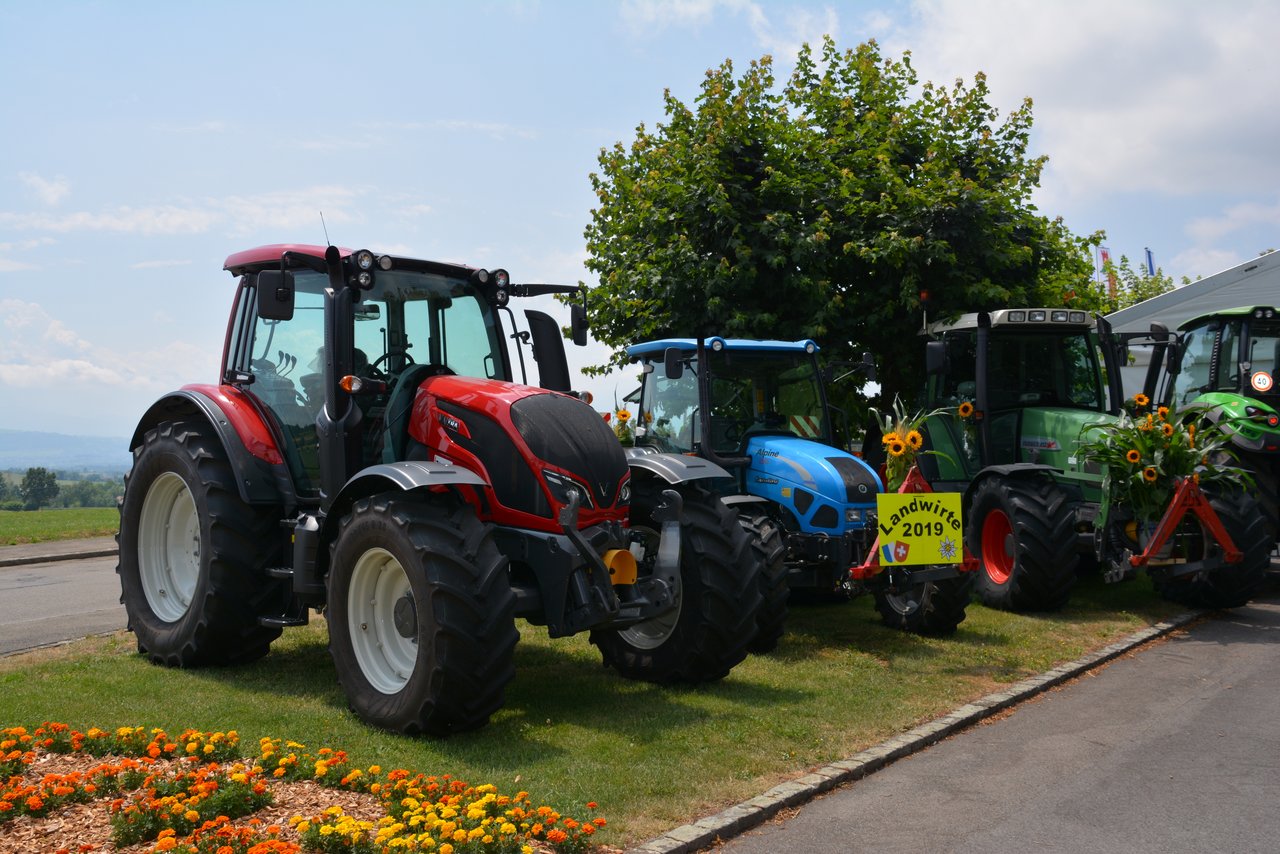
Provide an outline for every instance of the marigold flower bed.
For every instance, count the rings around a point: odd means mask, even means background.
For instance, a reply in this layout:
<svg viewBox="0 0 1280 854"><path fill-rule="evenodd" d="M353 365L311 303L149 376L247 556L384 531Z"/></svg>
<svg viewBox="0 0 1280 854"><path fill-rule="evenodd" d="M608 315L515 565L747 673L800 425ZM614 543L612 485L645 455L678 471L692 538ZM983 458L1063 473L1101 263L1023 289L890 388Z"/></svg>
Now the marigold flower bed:
<svg viewBox="0 0 1280 854"><path fill-rule="evenodd" d="M602 818L580 821L545 806L534 806L527 791L505 796L492 785L472 785L450 777L351 765L345 752L324 747L312 755L301 743L262 738L256 757L242 757L238 734L185 731L175 739L158 729L122 728L110 733L94 728L82 734L64 724L47 722L37 727L0 728L0 838L6 851L60 851L179 852L183 854L283 854L306 851L363 854L422 851L446 854L529 854L535 851L580 852L592 850L593 834L606 823Z"/></svg>

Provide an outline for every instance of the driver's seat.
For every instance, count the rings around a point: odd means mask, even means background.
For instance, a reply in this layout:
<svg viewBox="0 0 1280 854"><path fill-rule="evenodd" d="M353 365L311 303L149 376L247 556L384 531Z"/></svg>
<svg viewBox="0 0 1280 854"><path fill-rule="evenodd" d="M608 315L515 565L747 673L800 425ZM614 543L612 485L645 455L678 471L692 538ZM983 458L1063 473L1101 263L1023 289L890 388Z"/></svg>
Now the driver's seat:
<svg viewBox="0 0 1280 854"><path fill-rule="evenodd" d="M437 364L415 364L409 366L399 375L385 408L383 447L382 457L384 462L399 462L406 458L409 422L418 388L428 377L454 373L447 367Z"/></svg>

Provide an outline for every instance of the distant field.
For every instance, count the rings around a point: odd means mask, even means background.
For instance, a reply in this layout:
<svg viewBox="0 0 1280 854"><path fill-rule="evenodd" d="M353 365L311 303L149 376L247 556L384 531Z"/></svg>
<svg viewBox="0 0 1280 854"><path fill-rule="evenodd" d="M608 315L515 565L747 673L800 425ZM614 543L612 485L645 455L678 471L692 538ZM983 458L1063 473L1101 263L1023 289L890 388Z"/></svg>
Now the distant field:
<svg viewBox="0 0 1280 854"><path fill-rule="evenodd" d="M114 535L118 529L119 512L115 507L91 508L44 509L33 511L0 511L0 546L68 539Z"/></svg>

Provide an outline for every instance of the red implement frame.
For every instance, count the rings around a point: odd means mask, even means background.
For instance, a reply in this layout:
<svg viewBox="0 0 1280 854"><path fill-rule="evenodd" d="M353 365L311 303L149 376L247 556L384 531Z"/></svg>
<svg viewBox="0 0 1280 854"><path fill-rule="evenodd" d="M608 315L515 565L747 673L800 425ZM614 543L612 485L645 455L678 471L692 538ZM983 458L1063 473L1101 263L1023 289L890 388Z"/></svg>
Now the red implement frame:
<svg viewBox="0 0 1280 854"><path fill-rule="evenodd" d="M1199 487L1197 477L1180 479L1172 500L1161 518L1144 551L1129 558L1131 565L1136 568L1144 566L1154 557L1173 534L1187 513L1193 513L1223 550L1223 558L1226 563L1239 563L1243 558L1243 554L1235 545L1212 506Z"/></svg>
<svg viewBox="0 0 1280 854"><path fill-rule="evenodd" d="M850 568L849 572L853 580L864 581L875 577L882 569L879 562L879 536L877 535L863 563ZM918 467L913 465L909 470L898 490L898 494L915 493L934 493L933 489L920 473ZM978 560L964 547L962 560L956 566L956 570L960 572L972 571L978 568Z"/></svg>

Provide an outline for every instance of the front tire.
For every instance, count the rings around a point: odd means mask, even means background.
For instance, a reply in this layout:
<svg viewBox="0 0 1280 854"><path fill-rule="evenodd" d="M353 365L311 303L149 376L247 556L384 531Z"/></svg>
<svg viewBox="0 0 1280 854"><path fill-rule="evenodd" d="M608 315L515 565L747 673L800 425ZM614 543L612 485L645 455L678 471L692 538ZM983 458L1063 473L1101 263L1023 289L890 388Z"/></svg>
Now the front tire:
<svg viewBox="0 0 1280 854"><path fill-rule="evenodd" d="M973 572L965 572L953 578L918 583L896 591L881 589L874 591L875 607L887 627L922 635L938 637L953 635L964 620L973 585Z"/></svg>
<svg viewBox="0 0 1280 854"><path fill-rule="evenodd" d="M993 477L982 480L976 488L970 505L966 539L969 550L980 560L975 583L977 595L986 606L1013 611L1053 611L1065 606L1075 581L1078 560L1072 501L1054 482L1046 477Z"/></svg>
<svg viewBox="0 0 1280 854"><path fill-rule="evenodd" d="M788 610L789 586L787 581L788 569L785 562L786 550L781 527L766 514L748 510L739 514L739 523L750 538L751 552L758 565L761 602L757 616L757 634L748 647L750 653L764 654L775 650L783 634Z"/></svg>
<svg viewBox="0 0 1280 854"><path fill-rule="evenodd" d="M756 618L761 598L758 578L759 566L750 553L750 542L735 515L716 495L698 484L685 484L679 487L683 500L679 578L672 579L675 604L669 612L626 628L592 630L589 640L600 649L605 665L616 668L624 677L660 683L697 683L721 679L745 657L756 632ZM661 503L664 484L649 480L636 485L631 507L632 532L646 545L640 572L653 573L661 527L652 516Z"/></svg>
<svg viewBox="0 0 1280 854"><path fill-rule="evenodd" d="M1222 492L1205 489L1205 494L1234 544L1244 554L1240 562L1180 578L1162 579L1153 571L1153 585L1163 598L1194 608L1220 609L1244 606L1258 594L1265 582L1270 563L1271 542L1264 510L1256 498L1243 489L1233 488ZM1192 548L1198 544L1199 554L1188 554L1188 560L1197 560L1221 550L1193 516L1189 515L1186 521L1198 529Z"/></svg>
<svg viewBox="0 0 1280 854"><path fill-rule="evenodd" d="M507 561L493 542L491 527L477 519L469 506L451 495L432 495L422 498L383 493L357 502L343 519L333 547L328 584L330 649L339 681L354 712L368 724L403 733L440 735L480 728L503 703L505 687L514 676L513 652L518 638L514 620L514 597L506 575Z"/></svg>
<svg viewBox="0 0 1280 854"><path fill-rule="evenodd" d="M279 551L278 514L275 508L251 506L241 501L226 453L210 429L200 424L172 420L150 429L136 449L120 507L119 560L117 568L130 630L135 633L139 652L166 666L183 667L245 663L263 657L282 629L259 625L258 616L283 607L283 584L263 572Z"/></svg>

